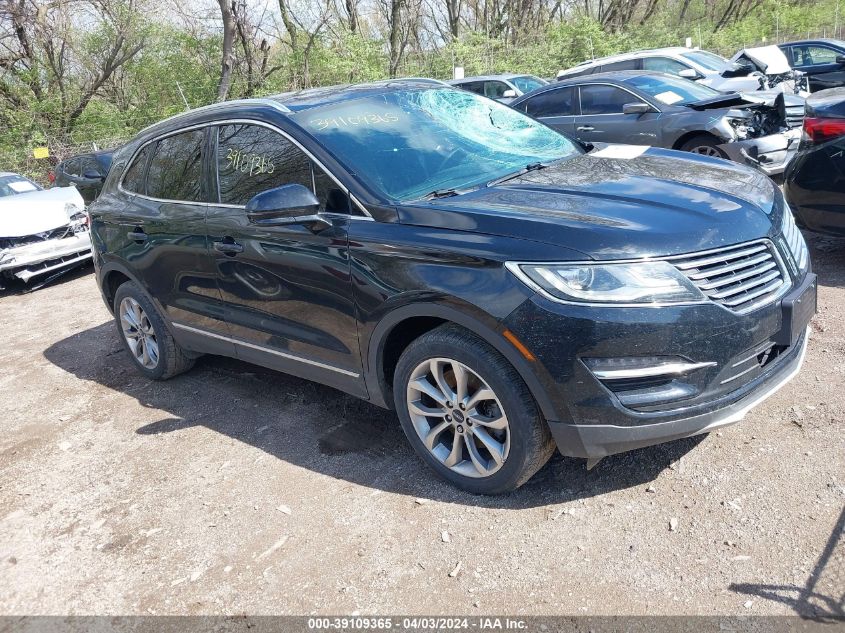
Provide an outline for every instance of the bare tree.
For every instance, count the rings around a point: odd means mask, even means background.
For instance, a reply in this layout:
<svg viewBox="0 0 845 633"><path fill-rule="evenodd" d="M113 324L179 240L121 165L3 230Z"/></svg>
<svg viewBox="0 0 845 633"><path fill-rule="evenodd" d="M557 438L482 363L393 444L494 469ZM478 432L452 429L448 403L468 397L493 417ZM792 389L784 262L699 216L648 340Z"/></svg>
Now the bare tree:
<svg viewBox="0 0 845 633"><path fill-rule="evenodd" d="M234 3L229 0L218 0L223 26L222 57L220 78L218 83L217 96L217 101L225 101L228 96L231 87L232 77L232 72L235 64L234 47L234 41L236 28L234 14Z"/></svg>

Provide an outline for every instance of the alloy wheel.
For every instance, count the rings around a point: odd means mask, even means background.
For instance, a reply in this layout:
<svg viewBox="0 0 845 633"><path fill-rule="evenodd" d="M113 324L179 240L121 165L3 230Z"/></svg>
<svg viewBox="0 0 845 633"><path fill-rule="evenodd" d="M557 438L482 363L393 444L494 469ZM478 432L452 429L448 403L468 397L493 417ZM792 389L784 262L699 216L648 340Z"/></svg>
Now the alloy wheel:
<svg viewBox="0 0 845 633"><path fill-rule="evenodd" d="M119 312L122 331L130 350L138 363L147 369L154 369L159 363L159 349L155 331L147 315L141 305L131 297L125 297L120 304Z"/></svg>
<svg viewBox="0 0 845 633"><path fill-rule="evenodd" d="M713 147L705 145L701 145L703 146L698 146L691 149L691 153L694 153L707 156L719 158L723 157L722 153L717 149Z"/></svg>
<svg viewBox="0 0 845 633"><path fill-rule="evenodd" d="M508 421L500 401L488 384L472 369L456 360L445 358L431 358L420 363L411 374L407 388L407 406L413 426L426 449L441 463L456 473L473 478L487 477L498 471L506 461L510 446L510 433Z"/></svg>

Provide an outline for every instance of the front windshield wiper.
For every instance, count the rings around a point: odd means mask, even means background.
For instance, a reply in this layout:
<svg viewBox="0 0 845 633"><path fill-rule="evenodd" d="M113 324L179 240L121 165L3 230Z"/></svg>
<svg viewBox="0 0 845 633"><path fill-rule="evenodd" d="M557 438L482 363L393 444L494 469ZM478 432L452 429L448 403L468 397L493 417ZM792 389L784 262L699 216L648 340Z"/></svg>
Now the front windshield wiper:
<svg viewBox="0 0 845 633"><path fill-rule="evenodd" d="M455 189L450 188L446 189L440 189L432 191L422 197L425 200L431 200L448 197L456 196L461 193Z"/></svg>
<svg viewBox="0 0 845 633"><path fill-rule="evenodd" d="M538 162L536 163L531 163L519 170L488 182L487 185L489 187L497 185L530 172L539 170L548 167L549 165L545 163Z"/></svg>

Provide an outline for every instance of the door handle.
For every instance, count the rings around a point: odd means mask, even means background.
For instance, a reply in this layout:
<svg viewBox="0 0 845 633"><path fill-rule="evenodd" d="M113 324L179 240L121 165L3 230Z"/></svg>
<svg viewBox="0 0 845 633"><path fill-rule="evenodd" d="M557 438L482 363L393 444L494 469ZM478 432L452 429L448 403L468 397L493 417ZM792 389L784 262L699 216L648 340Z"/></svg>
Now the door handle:
<svg viewBox="0 0 845 633"><path fill-rule="evenodd" d="M214 249L227 255L234 256L235 254L243 252L243 246L235 242L230 238L224 238L224 240L213 242Z"/></svg>
<svg viewBox="0 0 845 633"><path fill-rule="evenodd" d="M140 227L136 227L134 230L127 233L127 237L131 240L138 243L142 243L148 241L148 235Z"/></svg>
<svg viewBox="0 0 845 633"><path fill-rule="evenodd" d="M586 131L584 132L594 131L594 127L590 125L584 125L586 126L581 126L577 127L577 131Z"/></svg>

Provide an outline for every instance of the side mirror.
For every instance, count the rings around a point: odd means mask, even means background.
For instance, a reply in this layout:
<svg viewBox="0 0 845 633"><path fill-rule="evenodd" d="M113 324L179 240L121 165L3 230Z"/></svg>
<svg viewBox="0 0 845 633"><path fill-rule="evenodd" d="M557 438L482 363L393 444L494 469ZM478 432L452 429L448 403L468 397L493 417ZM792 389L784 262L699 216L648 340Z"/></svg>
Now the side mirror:
<svg viewBox="0 0 845 633"><path fill-rule="evenodd" d="M256 195L248 201L245 209L248 219L254 224L265 226L276 226L296 224L302 224L314 228L325 228L331 224L317 214L321 205L311 190L300 184L289 184L265 191Z"/></svg>
<svg viewBox="0 0 845 633"><path fill-rule="evenodd" d="M94 170L88 170L83 173L83 178L90 180L98 180L102 182L105 181L105 176L98 172Z"/></svg>
<svg viewBox="0 0 845 633"><path fill-rule="evenodd" d="M694 80L699 78L699 75L697 71L691 68L686 68L681 70L677 73L680 77L689 79Z"/></svg>
<svg viewBox="0 0 845 633"><path fill-rule="evenodd" d="M623 104L623 114L634 114L639 115L647 113L651 111L652 109L650 105L646 103L642 102L635 102L631 103Z"/></svg>
<svg viewBox="0 0 845 633"><path fill-rule="evenodd" d="M845 55L837 55L835 59L836 64L845 65Z"/></svg>
<svg viewBox="0 0 845 633"><path fill-rule="evenodd" d="M507 89L502 93L501 98L516 98L517 95L515 90L513 89Z"/></svg>

